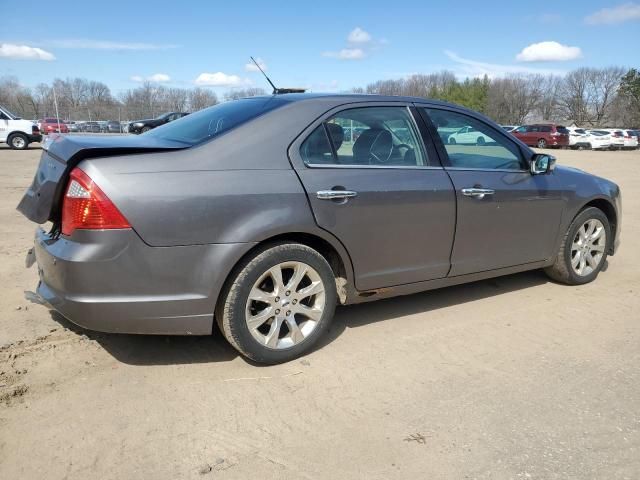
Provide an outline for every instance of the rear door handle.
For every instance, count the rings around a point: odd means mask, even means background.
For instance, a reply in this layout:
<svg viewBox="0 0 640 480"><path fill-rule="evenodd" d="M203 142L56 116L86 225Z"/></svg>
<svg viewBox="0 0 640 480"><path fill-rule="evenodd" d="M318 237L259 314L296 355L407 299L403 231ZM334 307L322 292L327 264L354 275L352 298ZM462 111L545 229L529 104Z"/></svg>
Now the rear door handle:
<svg viewBox="0 0 640 480"><path fill-rule="evenodd" d="M343 190L323 190L317 192L317 199L327 200L344 199L352 198L357 196L357 192L353 191Z"/></svg>
<svg viewBox="0 0 640 480"><path fill-rule="evenodd" d="M468 196L473 197L479 199L483 199L487 195L492 195L496 192L492 189L476 188L463 188L461 191L464 196Z"/></svg>

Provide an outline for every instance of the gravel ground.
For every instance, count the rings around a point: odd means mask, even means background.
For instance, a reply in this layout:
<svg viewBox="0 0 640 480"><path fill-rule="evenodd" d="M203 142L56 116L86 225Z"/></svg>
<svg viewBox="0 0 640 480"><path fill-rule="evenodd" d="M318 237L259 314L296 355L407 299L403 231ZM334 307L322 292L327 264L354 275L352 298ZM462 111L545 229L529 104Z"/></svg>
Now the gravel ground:
<svg viewBox="0 0 640 480"><path fill-rule="evenodd" d="M37 166L40 150L12 151L0 144L0 226L0 272L4 289L0 299L0 479L78 479L275 478L582 479L640 479L640 268L640 196L640 152L555 152L560 161L615 180L623 189L624 215L621 249L595 283L575 288L551 283L541 272L531 272L363 305L341 308L322 347L301 360L273 367L254 366L240 357L218 335L211 337L153 337L101 334L84 331L25 299L24 292L36 287L36 269L25 270L23 261L35 228L14 209Z"/></svg>

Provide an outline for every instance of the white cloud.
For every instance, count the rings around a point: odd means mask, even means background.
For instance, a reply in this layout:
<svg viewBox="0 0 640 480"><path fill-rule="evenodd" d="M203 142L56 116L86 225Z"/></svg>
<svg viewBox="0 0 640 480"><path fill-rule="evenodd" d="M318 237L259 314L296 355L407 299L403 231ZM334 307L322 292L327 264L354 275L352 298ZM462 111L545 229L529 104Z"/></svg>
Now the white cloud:
<svg viewBox="0 0 640 480"><path fill-rule="evenodd" d="M355 27L347 36L347 45L342 49L335 51L324 51L321 56L343 60L362 60L379 47L378 46L388 43L386 39L378 40L374 40L371 34L359 27Z"/></svg>
<svg viewBox="0 0 640 480"><path fill-rule="evenodd" d="M245 64L245 71L252 72L259 72L259 69L252 61ZM267 71L267 66L265 62L260 58L256 58L256 60L258 64L263 71Z"/></svg>
<svg viewBox="0 0 640 480"><path fill-rule="evenodd" d="M229 87L235 87L250 84L251 82L236 75L229 75L222 72L218 72L214 73L202 73L195 79L194 84L202 86Z"/></svg>
<svg viewBox="0 0 640 480"><path fill-rule="evenodd" d="M451 51L445 50L445 54L454 62L458 65L459 69L456 73L460 76L467 77L480 77L486 75L491 78L499 77L511 74L550 74L561 75L566 72L560 70L528 67L519 65L508 65L488 63L464 58Z"/></svg>
<svg viewBox="0 0 640 480"><path fill-rule="evenodd" d="M46 42L46 44L57 48L72 49L87 49L102 50L125 51L163 50L177 48L177 45L167 44L158 44L134 42L119 42L99 40L77 39L59 39Z"/></svg>
<svg viewBox="0 0 640 480"><path fill-rule="evenodd" d="M526 62L557 61L567 61L576 59L582 57L582 50L578 47L563 45L554 41L545 41L532 44L526 47L516 56L516 60Z"/></svg>
<svg viewBox="0 0 640 480"><path fill-rule="evenodd" d="M352 44L363 44L368 43L372 40L372 36L367 32L359 27L357 27L350 32L347 38L347 41Z"/></svg>
<svg viewBox="0 0 640 480"><path fill-rule="evenodd" d="M171 79L169 75L162 73L157 73L153 75L151 75L148 79L149 81L154 82L169 82Z"/></svg>
<svg viewBox="0 0 640 480"><path fill-rule="evenodd" d="M135 75L129 78L135 82L142 82L146 81L150 82L157 83L169 82L171 79L169 75L162 73L157 73L147 77L143 77L139 75Z"/></svg>
<svg viewBox="0 0 640 480"><path fill-rule="evenodd" d="M629 2L610 8L604 8L586 17L585 18L585 22L590 25L609 24L616 24L631 21L640 20L640 4Z"/></svg>
<svg viewBox="0 0 640 480"><path fill-rule="evenodd" d="M357 48L344 48L337 52L333 51L329 51L323 52L323 56L332 58L336 58L342 60L358 60L363 59L366 55L363 49Z"/></svg>
<svg viewBox="0 0 640 480"><path fill-rule="evenodd" d="M6 43L2 43L0 46L0 57L16 59L37 60L51 61L55 60L55 56L51 53L40 48L27 46L28 45L19 45Z"/></svg>

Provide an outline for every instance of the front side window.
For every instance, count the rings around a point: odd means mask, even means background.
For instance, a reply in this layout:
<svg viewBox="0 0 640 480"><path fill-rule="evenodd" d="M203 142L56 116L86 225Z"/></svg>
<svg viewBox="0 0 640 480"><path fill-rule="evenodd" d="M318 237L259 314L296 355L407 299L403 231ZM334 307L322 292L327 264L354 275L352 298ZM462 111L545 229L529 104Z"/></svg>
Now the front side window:
<svg viewBox="0 0 640 480"><path fill-rule="evenodd" d="M394 167L399 166L426 166L428 162L409 111L406 107L366 107L341 111L318 126L301 145L301 154L304 162L308 165L378 166Z"/></svg>
<svg viewBox="0 0 640 480"><path fill-rule="evenodd" d="M427 108L425 110L436 128L448 155L450 166L456 168L521 170L525 168L518 146L483 122L467 115L446 110L432 109Z"/></svg>

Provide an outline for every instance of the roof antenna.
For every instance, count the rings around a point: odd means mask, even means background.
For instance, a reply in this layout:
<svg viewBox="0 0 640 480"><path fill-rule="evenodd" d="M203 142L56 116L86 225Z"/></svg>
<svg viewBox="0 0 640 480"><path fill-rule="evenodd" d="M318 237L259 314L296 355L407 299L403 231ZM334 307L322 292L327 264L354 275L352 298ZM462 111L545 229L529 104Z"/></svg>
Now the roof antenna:
<svg viewBox="0 0 640 480"><path fill-rule="evenodd" d="M304 93L307 89L297 88L277 88L266 74L257 61L250 55L250 58L259 70L264 76L273 89L273 94L275 95L279 94L294 93Z"/></svg>

